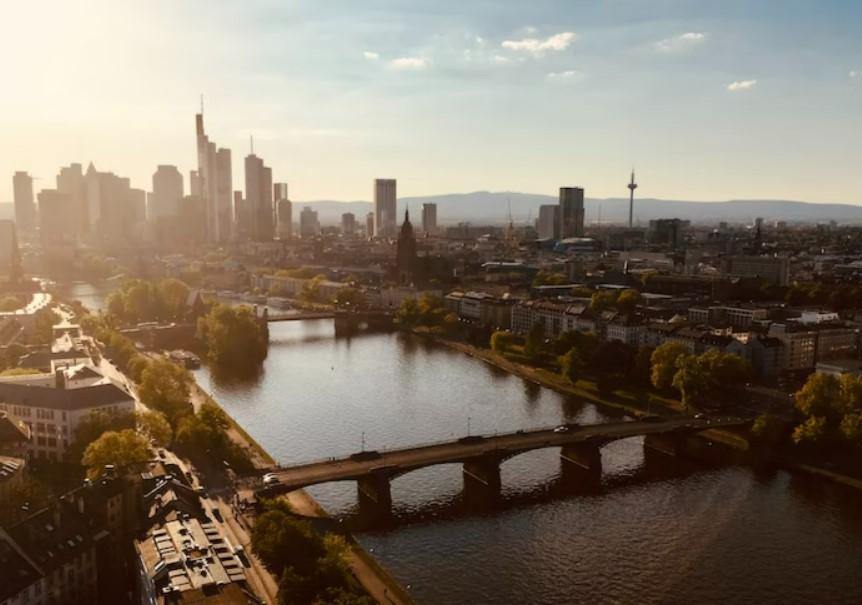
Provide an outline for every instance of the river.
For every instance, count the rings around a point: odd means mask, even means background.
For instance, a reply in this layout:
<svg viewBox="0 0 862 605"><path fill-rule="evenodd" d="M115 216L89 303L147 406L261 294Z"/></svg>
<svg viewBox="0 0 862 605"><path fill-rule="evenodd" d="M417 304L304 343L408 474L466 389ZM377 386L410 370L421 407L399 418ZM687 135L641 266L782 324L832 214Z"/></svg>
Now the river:
<svg viewBox="0 0 862 605"><path fill-rule="evenodd" d="M356 486L351 482L313 487L309 491L329 512L356 528L357 539L424 605L500 604L643 603L681 604L708 603L759 604L862 603L862 496L848 489L808 477L732 463L710 464L671 457L644 449L639 438L611 443L604 448L602 486L586 490L562 474L557 450L544 450L518 456L502 464L503 501L479 511L463 501L460 465L444 465L410 473L393 480L394 519L384 527L368 523L357 512ZM219 380L206 367L195 373L200 384L282 464L302 462L366 449L382 449L462 436L469 432L484 433L554 425L564 421L601 422L621 416L522 380L468 356L406 334L372 334L336 339L332 320L271 323L271 347L261 375L245 382Z"/></svg>

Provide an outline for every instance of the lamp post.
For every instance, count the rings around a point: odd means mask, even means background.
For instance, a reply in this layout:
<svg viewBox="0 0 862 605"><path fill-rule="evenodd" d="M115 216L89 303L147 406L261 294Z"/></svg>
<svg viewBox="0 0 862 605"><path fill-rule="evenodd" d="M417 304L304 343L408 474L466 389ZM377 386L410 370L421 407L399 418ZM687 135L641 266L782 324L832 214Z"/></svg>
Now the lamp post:
<svg viewBox="0 0 862 605"><path fill-rule="evenodd" d="M469 415L467 418L467 436L470 436L470 432L471 418Z"/></svg>
<svg viewBox="0 0 862 605"><path fill-rule="evenodd" d="M364 452L365 444L365 433L366 432L362 431L361 436L361 451Z"/></svg>

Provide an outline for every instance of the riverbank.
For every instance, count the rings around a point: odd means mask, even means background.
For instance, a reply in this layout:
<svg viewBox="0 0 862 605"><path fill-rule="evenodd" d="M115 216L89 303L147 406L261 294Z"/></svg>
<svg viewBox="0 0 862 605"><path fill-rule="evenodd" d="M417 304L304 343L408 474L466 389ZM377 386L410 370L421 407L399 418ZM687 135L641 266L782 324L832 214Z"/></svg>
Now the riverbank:
<svg viewBox="0 0 862 605"><path fill-rule="evenodd" d="M373 599L384 605L416 605L415 600L351 535L345 535L351 550L350 568L353 575ZM192 399L196 409L202 402L210 402L224 411L231 424L228 430L231 439L246 451L255 467L261 472L265 472L278 464L271 455L252 437L248 434L224 408L195 381L192 384ZM328 514L310 494L304 490L296 490L284 496L294 512L301 516L317 518L331 518Z"/></svg>
<svg viewBox="0 0 862 605"><path fill-rule="evenodd" d="M599 393L593 382L580 381L575 385L568 384L558 375L548 371L512 361L493 351L446 338L440 335L420 330L411 330L412 333L471 356L510 373L555 391L576 396L597 405L609 407L636 416L651 413L666 415L683 413L682 403L649 393L645 394L646 402L640 402L634 399L631 393L624 391L615 391L611 394ZM773 463L785 470L803 473L840 484L862 492L862 479L782 456L769 458ZM732 431L712 429L701 433L702 437L714 442L720 443L740 451L746 452L752 449L748 437Z"/></svg>

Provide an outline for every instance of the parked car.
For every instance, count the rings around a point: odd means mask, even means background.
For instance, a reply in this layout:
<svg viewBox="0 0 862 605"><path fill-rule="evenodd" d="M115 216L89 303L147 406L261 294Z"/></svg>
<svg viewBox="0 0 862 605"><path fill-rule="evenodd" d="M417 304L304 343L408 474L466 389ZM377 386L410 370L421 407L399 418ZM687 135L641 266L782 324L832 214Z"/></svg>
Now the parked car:
<svg viewBox="0 0 862 605"><path fill-rule="evenodd" d="M569 431L569 427L565 425L560 425L553 430L554 433L559 434L568 433Z"/></svg>

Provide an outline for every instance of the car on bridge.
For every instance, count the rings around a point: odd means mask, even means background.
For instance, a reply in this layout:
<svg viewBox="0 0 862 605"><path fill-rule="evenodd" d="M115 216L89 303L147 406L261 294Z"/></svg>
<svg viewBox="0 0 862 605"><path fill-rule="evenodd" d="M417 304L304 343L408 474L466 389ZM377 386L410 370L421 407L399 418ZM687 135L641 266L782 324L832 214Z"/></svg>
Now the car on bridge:
<svg viewBox="0 0 862 605"><path fill-rule="evenodd" d="M269 486L267 485L272 485L280 483L278 476L273 473L268 473L263 476L263 484Z"/></svg>
<svg viewBox="0 0 862 605"><path fill-rule="evenodd" d="M570 429L569 430L569 426L565 425L561 425L552 430L554 431L553 432L557 434L561 434L568 433Z"/></svg>
<svg viewBox="0 0 862 605"><path fill-rule="evenodd" d="M459 443L463 443L467 444L472 443L478 443L483 441L486 439L480 435L473 435L462 437L458 439Z"/></svg>

